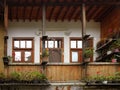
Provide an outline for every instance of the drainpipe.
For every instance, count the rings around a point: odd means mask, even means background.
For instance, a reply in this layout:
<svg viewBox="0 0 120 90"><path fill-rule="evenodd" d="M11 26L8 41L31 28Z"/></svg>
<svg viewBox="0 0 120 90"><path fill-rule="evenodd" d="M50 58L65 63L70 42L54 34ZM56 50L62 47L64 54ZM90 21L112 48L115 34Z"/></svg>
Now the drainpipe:
<svg viewBox="0 0 120 90"><path fill-rule="evenodd" d="M82 68L82 79L85 79L86 78L87 70L87 66L85 62L84 63L84 59L85 45L85 41L86 43L84 36L85 38L86 32L86 17L85 4L83 3L81 7L82 17L82 65L83 63Z"/></svg>

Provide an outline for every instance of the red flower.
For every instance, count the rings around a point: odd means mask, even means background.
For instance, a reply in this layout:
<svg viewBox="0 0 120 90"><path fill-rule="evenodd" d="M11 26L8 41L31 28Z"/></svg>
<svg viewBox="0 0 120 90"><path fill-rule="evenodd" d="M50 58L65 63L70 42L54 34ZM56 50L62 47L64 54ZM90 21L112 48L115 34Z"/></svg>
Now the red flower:
<svg viewBox="0 0 120 90"><path fill-rule="evenodd" d="M100 71L97 71L97 74L100 74Z"/></svg>

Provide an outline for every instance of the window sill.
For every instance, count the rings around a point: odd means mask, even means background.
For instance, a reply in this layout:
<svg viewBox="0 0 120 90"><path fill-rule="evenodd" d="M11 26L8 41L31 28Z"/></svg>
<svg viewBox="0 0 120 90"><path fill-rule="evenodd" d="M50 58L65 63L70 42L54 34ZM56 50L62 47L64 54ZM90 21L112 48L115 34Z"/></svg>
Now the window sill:
<svg viewBox="0 0 120 90"><path fill-rule="evenodd" d="M40 66L42 64L36 63L9 63L8 66Z"/></svg>
<svg viewBox="0 0 120 90"><path fill-rule="evenodd" d="M76 66L81 65L81 63L47 63L47 66ZM42 64L38 63L9 63L8 66L40 66Z"/></svg>

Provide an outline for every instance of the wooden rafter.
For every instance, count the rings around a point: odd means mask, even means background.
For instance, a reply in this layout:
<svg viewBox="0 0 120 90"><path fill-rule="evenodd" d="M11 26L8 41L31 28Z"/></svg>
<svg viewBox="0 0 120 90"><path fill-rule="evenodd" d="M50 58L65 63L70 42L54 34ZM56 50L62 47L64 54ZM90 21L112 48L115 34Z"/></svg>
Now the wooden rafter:
<svg viewBox="0 0 120 90"><path fill-rule="evenodd" d="M69 9L69 7L66 7L66 9L61 19L63 22L65 17L65 16L67 12L67 9Z"/></svg>
<svg viewBox="0 0 120 90"><path fill-rule="evenodd" d="M67 8L61 20L64 21L65 18L69 12L71 7L67 7Z"/></svg>
<svg viewBox="0 0 120 90"><path fill-rule="evenodd" d="M98 8L96 7L98 6L94 6L94 8L93 6L87 15L87 19L89 20L90 16L92 16Z"/></svg>
<svg viewBox="0 0 120 90"><path fill-rule="evenodd" d="M25 15L26 9L24 5L23 7L23 13L22 14L23 20L25 23ZM27 3L27 0L25 0L25 3Z"/></svg>
<svg viewBox="0 0 120 90"><path fill-rule="evenodd" d="M38 21L39 14L40 10L40 7L38 7L36 15L36 21Z"/></svg>
<svg viewBox="0 0 120 90"><path fill-rule="evenodd" d="M116 7L112 6L114 7L111 7L103 13L101 17L100 16L101 22L103 20L105 16L109 14L109 12L110 12Z"/></svg>
<svg viewBox="0 0 120 90"><path fill-rule="evenodd" d="M10 20L16 19L18 21L19 19L23 19L24 22L27 19L31 20L30 21L34 19L35 21L42 20L42 12L41 8L44 3L47 8L46 13L47 20L50 21L53 19L56 21L61 20L61 21L68 20L68 21L75 20L73 21L81 20L81 14L80 16L81 10L80 6L84 3L86 7L86 17L88 21L92 19L96 21L101 21L102 18L111 12L111 7L115 7L118 8L116 6L120 5L120 0L116 0L116 1L111 0L108 2L104 0L97 0L99 1L93 0L7 0L7 2L9 9L9 19L12 19ZM1 14L2 17L2 12L0 12ZM1 11L1 6L0 9Z"/></svg>
<svg viewBox="0 0 120 90"><path fill-rule="evenodd" d="M77 21L78 17L82 17L81 16L80 12L81 14L80 10L81 11L80 7L76 15L75 16L74 20Z"/></svg>
<svg viewBox="0 0 120 90"><path fill-rule="evenodd" d="M99 7L101 8L97 8L96 12L94 12L94 14L88 19L91 19L95 18L98 14L103 8L104 7ZM88 20L88 21L89 21L90 20Z"/></svg>
<svg viewBox="0 0 120 90"><path fill-rule="evenodd" d="M74 8L71 14L68 18L68 19L70 22L73 16L76 12L78 7L74 7Z"/></svg>
<svg viewBox="0 0 120 90"><path fill-rule="evenodd" d="M51 9L50 14L48 20L51 21L51 20L55 7L52 7L52 11Z"/></svg>
<svg viewBox="0 0 120 90"><path fill-rule="evenodd" d="M106 2L105 0L103 1L89 1L87 0L84 2L81 0L82 1L71 2L65 1L67 2L58 2L60 1L56 2L51 2L47 3L49 2L34 3L22 3L12 2L8 0L7 0L7 4L10 6L24 6L22 5L29 6L40 6L44 4L48 6L48 5L51 6L78 6L83 4L83 3L86 5L120 5L120 1L114 1ZM57 1L58 0L56 0L56 1Z"/></svg>
<svg viewBox="0 0 120 90"><path fill-rule="evenodd" d="M32 16L33 8L32 6L30 12L29 17L30 22L32 18Z"/></svg>
<svg viewBox="0 0 120 90"><path fill-rule="evenodd" d="M19 13L19 10L18 9L19 7L16 7L16 13L17 11L16 16L17 22L19 19L19 15L18 17ZM20 3L20 0L18 0L18 3Z"/></svg>
<svg viewBox="0 0 120 90"><path fill-rule="evenodd" d="M59 9L57 14L55 18L55 21L57 21L62 11L63 7L59 7L61 8Z"/></svg>

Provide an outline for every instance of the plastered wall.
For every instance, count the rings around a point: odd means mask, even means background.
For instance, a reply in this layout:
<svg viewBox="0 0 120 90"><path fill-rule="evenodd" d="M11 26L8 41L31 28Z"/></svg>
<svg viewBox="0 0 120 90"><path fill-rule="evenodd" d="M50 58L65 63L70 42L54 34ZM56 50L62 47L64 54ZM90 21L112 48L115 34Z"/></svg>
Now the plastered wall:
<svg viewBox="0 0 120 90"><path fill-rule="evenodd" d="M9 41L8 46L8 55L11 55L12 51L12 37L34 37L34 44L35 48L34 46L35 51L34 52L35 54L34 59L34 63L40 63L40 58L39 60L40 52L40 38L42 35L43 34L38 35L38 32L42 30L42 25L41 21L36 22L34 21L24 21L26 22L22 21L18 21L20 22L14 21L9 21L8 28L8 37L9 35L8 43ZM48 35L50 37L64 37L64 63L70 63L69 44L70 37L81 37L81 31L82 29L80 20L79 22L70 21L72 22L64 21L65 22L60 21L56 22L54 21L48 22L46 21L45 29L46 31L46 35ZM94 50L96 47L96 42L99 41L100 37L100 24L99 22L89 21L91 22L87 22L87 24L86 33L91 35L91 37L94 37ZM66 31L71 32L70 35L66 35L65 33ZM95 58L95 53L94 55L94 60Z"/></svg>

